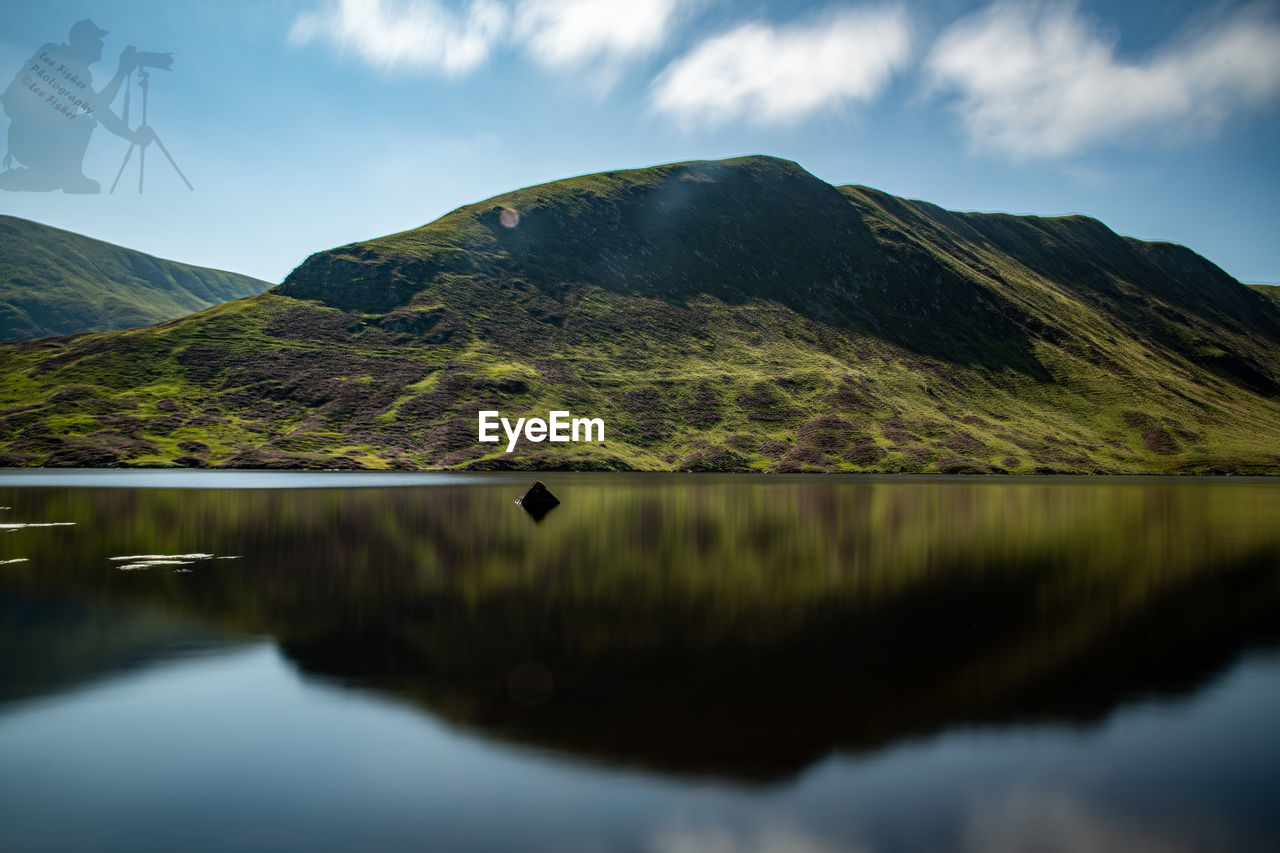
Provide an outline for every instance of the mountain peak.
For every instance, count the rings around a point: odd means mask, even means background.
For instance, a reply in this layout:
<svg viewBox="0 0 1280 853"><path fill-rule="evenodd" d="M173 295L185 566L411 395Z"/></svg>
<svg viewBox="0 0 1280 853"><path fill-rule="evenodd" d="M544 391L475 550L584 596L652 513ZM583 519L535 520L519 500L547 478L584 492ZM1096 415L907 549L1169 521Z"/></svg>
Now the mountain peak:
<svg viewBox="0 0 1280 853"><path fill-rule="evenodd" d="M460 208L420 228L314 255L287 278L277 292L335 307L384 314L438 304L444 292L488 293L491 300L512 301L532 289L560 305L544 309L554 316L591 289L682 305L706 296L737 306L762 301L780 304L814 321L887 341L946 361L1009 368L1044 379L1046 370L1034 352L1038 336L1062 334L1045 308L1062 298L1096 304L1127 320L1126 333L1146 335L1169 324L1133 307L1128 291L1171 302L1159 310L1202 312L1244 333L1280 342L1280 321L1269 304L1190 251L1122 238L1098 220L1083 216L1043 217L954 212L861 186L832 187L789 160L753 154L725 160L684 162L586 175L520 189ZM1259 388L1274 387L1252 357L1236 367ZM1162 345L1196 348L1180 327L1159 333Z"/></svg>
<svg viewBox="0 0 1280 853"><path fill-rule="evenodd" d="M681 162L641 169L596 173L516 190L456 210L423 227L313 256L286 279L278 292L339 306L388 311L411 300L420 287L442 276L498 275L550 291L567 284L595 285L611 291L681 300L702 292L730 298L803 298L797 290L838 277L854 264L853 254L875 251L870 232L840 192L791 161L759 154L725 160ZM350 263L364 264L370 257L397 258L385 276L355 275Z"/></svg>

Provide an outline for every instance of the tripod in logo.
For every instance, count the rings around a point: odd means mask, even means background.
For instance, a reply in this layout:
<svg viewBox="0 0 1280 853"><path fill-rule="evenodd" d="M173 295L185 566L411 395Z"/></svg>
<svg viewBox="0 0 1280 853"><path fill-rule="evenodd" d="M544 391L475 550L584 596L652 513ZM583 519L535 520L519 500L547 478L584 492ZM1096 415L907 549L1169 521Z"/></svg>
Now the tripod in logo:
<svg viewBox="0 0 1280 853"><path fill-rule="evenodd" d="M148 123L148 101L151 75L148 68L171 70L173 58L171 53L136 52L135 57L137 67L138 85L142 92L142 114L141 123L135 132L145 140L140 142L136 139L131 142L109 191L113 194L131 158L135 148L139 149L138 192L143 194L145 177L145 155L149 142L155 143L188 189L195 190L159 137ZM126 87L122 118L127 127L129 120L133 71L130 72Z"/></svg>

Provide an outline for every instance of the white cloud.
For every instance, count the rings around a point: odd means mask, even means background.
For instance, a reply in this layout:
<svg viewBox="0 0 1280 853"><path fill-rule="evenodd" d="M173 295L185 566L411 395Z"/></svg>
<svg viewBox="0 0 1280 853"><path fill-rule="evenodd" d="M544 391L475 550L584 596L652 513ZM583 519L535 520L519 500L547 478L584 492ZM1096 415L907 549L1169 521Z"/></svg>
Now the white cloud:
<svg viewBox="0 0 1280 853"><path fill-rule="evenodd" d="M675 24L678 9L690 0L515 0L468 0L460 4L447 4L438 0L326 0L326 4L297 16L291 29L289 41L299 45L322 39L378 68L461 75L479 68L500 48L521 46L537 62L547 68L579 69L589 67L606 73L593 76L611 83L625 62L659 49Z"/></svg>
<svg viewBox="0 0 1280 853"><path fill-rule="evenodd" d="M873 99L885 88L893 72L905 65L911 54L911 29L902 6L833 10L785 28L750 22L707 40L664 70L651 87L651 105L657 112L671 116L686 126L701 124L712 126L738 120L759 124L791 124L819 112Z"/></svg>
<svg viewBox="0 0 1280 853"><path fill-rule="evenodd" d="M525 40L525 48L536 61L546 67L569 68L628 60L646 55L661 47L674 23L680 3L676 0L526 0L518 7L516 32Z"/></svg>
<svg viewBox="0 0 1280 853"><path fill-rule="evenodd" d="M403 69L436 72L454 76L470 72L485 62L508 28L510 16L507 6L494 0L469 0L463 8L456 11L434 0L332 0L327 5L297 17L290 31L290 42L304 44L317 39L327 39L341 51L353 53L371 65L388 70Z"/></svg>
<svg viewBox="0 0 1280 853"><path fill-rule="evenodd" d="M1000 2L952 25L936 42L925 67L934 87L959 93L958 107L967 133L977 145L1023 158L1055 158L1133 136L1191 136L1213 134L1232 115L1272 104L1280 92L1280 24L1261 6L1247 7L1229 16L1205 21L1194 35L1140 61L1118 58L1115 38L1104 35L1082 17L1074 5Z"/></svg>

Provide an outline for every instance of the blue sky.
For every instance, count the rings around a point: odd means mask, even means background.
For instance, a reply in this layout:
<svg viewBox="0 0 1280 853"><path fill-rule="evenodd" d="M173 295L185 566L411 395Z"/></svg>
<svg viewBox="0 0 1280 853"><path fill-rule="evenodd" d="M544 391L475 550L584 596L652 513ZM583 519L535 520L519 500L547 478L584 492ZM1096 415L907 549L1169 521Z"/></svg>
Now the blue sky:
<svg viewBox="0 0 1280 853"><path fill-rule="evenodd" d="M1245 281L1280 282L1280 6L1275 3L805 2L698 0L254 0L250 2L58 2L6 3L0 11L0 67L8 80L43 43L64 41L72 22L89 17L106 30L104 59L93 67L95 88L109 81L122 48L174 52L173 71L153 71L149 121L196 188L189 193L154 147L148 152L146 193L138 195L136 157L114 195L106 193L129 144L99 127L90 142L84 172L103 186L100 196L0 192L0 210L174 259L280 280L311 252L421 225L456 207L517 187L602 170L763 152L792 159L828 182L864 184L956 209L1095 216L1122 234L1185 243Z"/></svg>

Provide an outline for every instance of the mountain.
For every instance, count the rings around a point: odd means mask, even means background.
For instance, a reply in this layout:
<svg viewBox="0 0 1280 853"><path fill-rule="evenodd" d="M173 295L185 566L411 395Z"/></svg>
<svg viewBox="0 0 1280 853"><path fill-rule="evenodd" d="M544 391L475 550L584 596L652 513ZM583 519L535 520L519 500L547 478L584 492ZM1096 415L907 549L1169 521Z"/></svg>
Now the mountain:
<svg viewBox="0 0 1280 853"><path fill-rule="evenodd" d="M187 315L216 304L264 292L271 284L248 276L170 261L20 218L0 215L0 340L14 340L143 326Z"/></svg>
<svg viewBox="0 0 1280 853"><path fill-rule="evenodd" d="M15 465L208 465L238 467L414 467L1042 473L1274 472L1280 469L1280 307L1185 247L1125 238L1092 218L959 213L859 186L832 187L787 160L749 157L596 174L523 189L454 211L417 229L314 254L273 291L146 329L5 345L0 393L0 463ZM497 410L512 420L562 409L606 424L605 443L481 443L476 438L480 410Z"/></svg>

